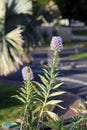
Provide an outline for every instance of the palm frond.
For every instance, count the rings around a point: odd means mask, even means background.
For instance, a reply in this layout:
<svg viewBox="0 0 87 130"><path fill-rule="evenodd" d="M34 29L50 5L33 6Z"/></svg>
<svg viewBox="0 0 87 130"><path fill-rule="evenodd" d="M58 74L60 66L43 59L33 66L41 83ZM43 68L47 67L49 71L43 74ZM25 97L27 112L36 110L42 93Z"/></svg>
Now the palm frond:
<svg viewBox="0 0 87 130"><path fill-rule="evenodd" d="M9 40L9 39L13 41L14 41L13 47L14 46L16 45L14 44L18 45L22 46L22 45L24 42L23 38L21 34L23 31L24 30L20 28L22 27L19 27L15 29L10 32L6 35L7 40Z"/></svg>
<svg viewBox="0 0 87 130"><path fill-rule="evenodd" d="M1 4L0 9L0 52L1 50L0 55L0 75L6 75L12 72L14 72L18 70L20 66L20 64L21 66L26 59L28 62L28 59L26 55L23 50L23 45L24 41L22 35L23 29L20 28L22 27L19 27L15 29L14 30L10 29L11 31L8 32L5 27L8 26L4 24L6 24L6 14L8 11L8 9L5 7L7 6L9 6L9 10L11 11L12 14L12 11L10 9L10 6L14 11L15 5L17 8L17 4L20 5L20 2L15 0L16 1L10 0L6 0L4 1L0 0L0 6ZM25 0L25 2L21 4L23 4L27 6L28 4L27 5L28 1L30 3L29 1ZM20 9L21 12L19 13L22 13L22 10ZM26 7L25 7L27 11L28 11ZM13 6L14 8L12 8ZM6 6L5 5L6 3Z"/></svg>
<svg viewBox="0 0 87 130"><path fill-rule="evenodd" d="M6 9L4 5L5 5L5 4L3 0L0 0L0 22L2 18L3 20L5 17Z"/></svg>
<svg viewBox="0 0 87 130"><path fill-rule="evenodd" d="M15 1L11 0L5 0L6 2L7 7L7 11L8 15L18 14L22 14L20 13L25 14L32 14L32 1L30 0L13 0Z"/></svg>
<svg viewBox="0 0 87 130"><path fill-rule="evenodd" d="M6 75L12 72L17 70L19 68L19 64L16 64L12 57L11 56L9 52L9 47L8 49L7 43L5 39L3 39L3 44L1 44L1 47L0 58L1 56L0 61L0 75Z"/></svg>
<svg viewBox="0 0 87 130"><path fill-rule="evenodd" d="M23 43L24 41L21 34L23 30L19 27L16 29L15 29L12 31L8 33L4 36L1 37L1 41L2 40L0 47L1 45L1 50L0 57L1 55L0 62L1 60L0 65L0 74L2 75L6 75L12 72L17 71L17 68L18 70L21 64L22 66L23 62L22 58L21 58L24 53L23 50Z"/></svg>

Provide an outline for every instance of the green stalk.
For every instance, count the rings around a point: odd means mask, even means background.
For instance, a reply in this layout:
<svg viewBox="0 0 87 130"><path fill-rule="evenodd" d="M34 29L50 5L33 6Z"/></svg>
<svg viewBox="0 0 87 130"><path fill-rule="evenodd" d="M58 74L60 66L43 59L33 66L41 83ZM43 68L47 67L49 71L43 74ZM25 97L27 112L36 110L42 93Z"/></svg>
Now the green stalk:
<svg viewBox="0 0 87 130"><path fill-rule="evenodd" d="M52 59L52 64L50 70L49 74L50 72L50 82L52 78L53 80L54 71L56 66L56 62L58 54L58 50L57 47L54 51ZM51 84L50 83L50 85L51 85Z"/></svg>
<svg viewBox="0 0 87 130"><path fill-rule="evenodd" d="M52 64L50 70L50 75L48 87L47 86L48 90L47 95L46 94L45 99L41 110L39 116L37 126L37 130L41 129L40 128L39 125L42 115L44 111L45 106L49 97L50 92L52 83L51 84L51 80L53 77L54 71L55 69L56 61L58 53L58 49L55 49L52 59Z"/></svg>
<svg viewBox="0 0 87 130"><path fill-rule="evenodd" d="M24 114L21 124L20 130L23 130L23 126L26 119L27 109L27 104L25 107Z"/></svg>
<svg viewBox="0 0 87 130"><path fill-rule="evenodd" d="M31 113L28 113L33 111L29 111L29 108L27 107L32 104L30 104L31 102L30 101L31 101L31 97L30 97L31 92L29 87L31 87L31 81L30 78L29 78L25 81L25 87L26 87L26 104L25 104L24 115L22 120L23 121L21 125L21 129L20 130L22 130L24 124L25 125L25 130L33 130L31 123L28 121L28 117L27 118L28 114L31 114ZM26 123L28 123L26 124ZM28 111L29 111L29 112Z"/></svg>
<svg viewBox="0 0 87 130"><path fill-rule="evenodd" d="M40 128L39 126L40 120L42 116L46 103L49 96L49 92L48 90L47 97L46 95L45 100L42 107L41 111L39 115L37 126L37 130L41 129Z"/></svg>

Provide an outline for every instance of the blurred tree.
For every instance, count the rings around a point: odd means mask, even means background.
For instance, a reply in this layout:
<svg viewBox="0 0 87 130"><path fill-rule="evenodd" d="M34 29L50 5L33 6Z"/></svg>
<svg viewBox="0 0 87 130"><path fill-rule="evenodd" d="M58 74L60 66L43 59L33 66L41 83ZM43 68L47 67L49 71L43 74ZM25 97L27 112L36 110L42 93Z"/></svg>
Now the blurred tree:
<svg viewBox="0 0 87 130"><path fill-rule="evenodd" d="M29 40L30 44L36 45L34 44L40 44L38 45L44 44L44 39L40 31L42 31L38 29L38 26L41 26L42 23L48 24L54 21L54 19L58 19L59 15L60 17L60 12L58 8L58 7L53 0L43 0L45 1L38 0L34 0L33 3L33 13L31 17L30 16L30 21L27 27L28 31Z"/></svg>
<svg viewBox="0 0 87 130"><path fill-rule="evenodd" d="M25 55L24 51L23 50L23 45L24 41L22 36L22 32L23 32L22 26L20 26L23 21L23 17L21 21L22 22L16 21L18 20L16 16L16 15L21 17L21 13L26 14L26 13L31 14L31 11L32 5L31 1L23 0L19 1L15 0L0 0L0 75L6 75L12 72L17 70L18 68L19 70L19 66L23 64L23 58ZM19 24L17 23L19 22Z"/></svg>
<svg viewBox="0 0 87 130"><path fill-rule="evenodd" d="M42 1L40 0L0 0L0 75L6 75L14 71L17 71L17 68L18 70L21 64L22 66L24 61L28 61L28 59L25 52L29 45L41 44L44 43L44 40L42 35L38 29L37 27L41 25L44 22L51 22L59 15L59 11L57 7L53 1L47 0ZM26 44L27 43L29 44Z"/></svg>
<svg viewBox="0 0 87 130"><path fill-rule="evenodd" d="M87 10L87 0L80 0L79 3L79 8L78 6L79 10L79 12L78 10L79 14L78 19L84 21L87 26L87 12L86 14Z"/></svg>
<svg viewBox="0 0 87 130"><path fill-rule="evenodd" d="M87 23L87 12L86 14L87 10L87 0L55 0L55 1L59 6L61 13L62 17L64 18L68 18L70 22L71 19L75 19L83 21L86 23Z"/></svg>

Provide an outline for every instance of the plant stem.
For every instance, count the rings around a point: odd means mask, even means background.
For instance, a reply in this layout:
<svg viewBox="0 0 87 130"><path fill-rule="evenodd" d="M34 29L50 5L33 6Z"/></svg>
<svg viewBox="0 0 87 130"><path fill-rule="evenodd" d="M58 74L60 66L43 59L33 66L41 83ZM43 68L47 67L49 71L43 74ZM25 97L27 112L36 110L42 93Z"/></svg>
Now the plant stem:
<svg viewBox="0 0 87 130"><path fill-rule="evenodd" d="M56 65L56 61L58 52L58 49L55 49L52 59L52 63L51 68L49 67L50 68L49 73L50 71L50 76L48 85L47 89L48 88L47 94L46 94L44 102L42 108L40 112L38 121L37 126L37 130L41 129L40 128L39 126L40 120L44 111L45 106L49 97L49 94L51 89L51 85L52 85L51 81L53 78L54 70Z"/></svg>
<svg viewBox="0 0 87 130"><path fill-rule="evenodd" d="M41 129L40 128L39 126L40 120L42 116L46 103L49 96L48 95L49 95L49 91L48 91L47 96L45 98L43 106L39 115L39 117L37 125L37 130Z"/></svg>

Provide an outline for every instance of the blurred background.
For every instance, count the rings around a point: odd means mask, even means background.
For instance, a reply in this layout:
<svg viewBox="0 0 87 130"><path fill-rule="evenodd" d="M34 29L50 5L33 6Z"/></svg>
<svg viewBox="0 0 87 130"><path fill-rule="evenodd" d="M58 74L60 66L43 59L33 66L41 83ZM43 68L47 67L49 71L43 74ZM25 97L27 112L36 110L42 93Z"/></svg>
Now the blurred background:
<svg viewBox="0 0 87 130"><path fill-rule="evenodd" d="M10 98L20 86L23 80L21 74L21 68L26 65L30 65L34 73L35 79L39 81L38 73L43 74L41 67L47 63L51 52L50 49L50 43L52 36L61 36L63 41L63 45L64 47L62 52L60 52L58 58L60 75L58 79L64 82L62 89L77 95L86 100L87 90L87 0L31 0L0 0L0 99L1 103L0 108L0 122L12 120L14 121L17 116L19 111L20 103L14 99Z"/></svg>
<svg viewBox="0 0 87 130"><path fill-rule="evenodd" d="M29 58L29 51L38 47L45 46L45 47L49 46L49 43L53 35L58 35L62 37L64 45L64 47L68 45L69 46L75 45L76 49L80 47L86 46L86 42L87 38L86 36L87 32L86 28L87 20L87 16L86 10L87 12L86 0L75 1L75 0L71 1L67 0L46 0L42 1L38 0L24 0L26 1L21 0L17 1L18 0L0 0L1 4L0 11L0 57L0 75L7 75L13 72L17 71L24 62L31 62L29 61L33 58Z"/></svg>

